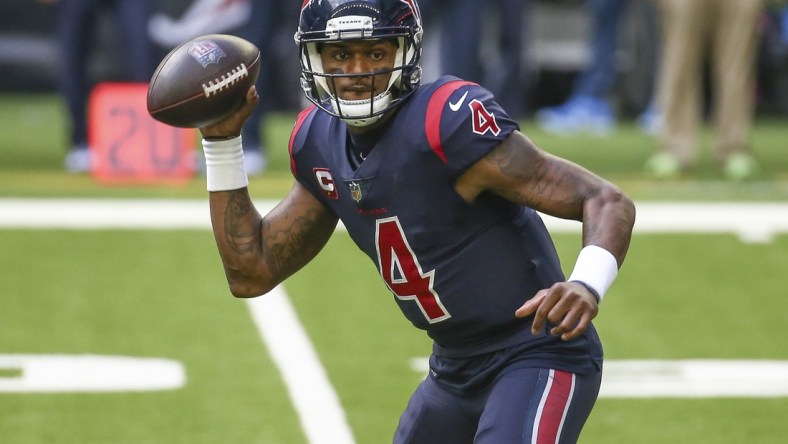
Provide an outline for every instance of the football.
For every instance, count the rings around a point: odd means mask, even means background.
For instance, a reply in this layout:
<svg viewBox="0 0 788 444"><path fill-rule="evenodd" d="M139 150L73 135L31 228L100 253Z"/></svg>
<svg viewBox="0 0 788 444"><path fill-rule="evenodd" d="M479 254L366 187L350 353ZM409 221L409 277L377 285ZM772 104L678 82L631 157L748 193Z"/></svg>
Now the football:
<svg viewBox="0 0 788 444"><path fill-rule="evenodd" d="M148 88L147 107L149 114L156 120L175 127L196 128L206 126L220 121L239 108L245 101L246 92L256 81L260 68L260 51L254 44L236 36L220 34L211 34L198 37L181 44L164 57L154 73Z"/></svg>

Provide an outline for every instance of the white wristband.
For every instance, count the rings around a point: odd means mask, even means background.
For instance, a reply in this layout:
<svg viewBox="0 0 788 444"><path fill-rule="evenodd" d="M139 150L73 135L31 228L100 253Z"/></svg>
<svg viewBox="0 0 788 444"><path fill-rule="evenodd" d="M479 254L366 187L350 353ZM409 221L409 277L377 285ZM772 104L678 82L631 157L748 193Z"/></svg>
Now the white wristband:
<svg viewBox="0 0 788 444"><path fill-rule="evenodd" d="M203 140L202 142L206 164L207 191L223 191L234 190L246 187L249 182L245 169L241 136L226 140Z"/></svg>
<svg viewBox="0 0 788 444"><path fill-rule="evenodd" d="M567 281L578 281L586 285L593 292L595 292L600 303L604 295L615 279L618 272L618 264L616 258L610 252L603 248L593 245L588 245L581 250L577 258L574 269Z"/></svg>

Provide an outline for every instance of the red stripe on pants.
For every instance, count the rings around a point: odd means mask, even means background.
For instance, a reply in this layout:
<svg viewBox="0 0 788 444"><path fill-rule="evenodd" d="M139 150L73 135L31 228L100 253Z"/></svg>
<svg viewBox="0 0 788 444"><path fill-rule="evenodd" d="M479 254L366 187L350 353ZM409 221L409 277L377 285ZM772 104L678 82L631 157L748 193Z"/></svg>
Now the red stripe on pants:
<svg viewBox="0 0 788 444"><path fill-rule="evenodd" d="M552 380L548 382L546 397L544 400L540 417L537 418L538 430L536 437L536 444L556 443L559 436L563 423L564 415L571 400L574 382L574 375L571 373L557 370L553 370L550 375Z"/></svg>

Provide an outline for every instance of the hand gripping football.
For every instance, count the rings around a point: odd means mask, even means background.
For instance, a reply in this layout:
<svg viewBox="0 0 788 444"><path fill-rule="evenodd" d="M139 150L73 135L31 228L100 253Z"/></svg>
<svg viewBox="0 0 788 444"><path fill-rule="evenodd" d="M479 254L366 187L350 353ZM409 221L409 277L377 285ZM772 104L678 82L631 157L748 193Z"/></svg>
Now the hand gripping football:
<svg viewBox="0 0 788 444"><path fill-rule="evenodd" d="M206 126L220 121L241 107L245 101L246 93L256 80L260 69L260 52L254 44L235 36L219 34L212 34L198 37L181 44L170 52L162 61L154 73L148 88L147 105L148 111L153 118L170 126L196 128Z"/></svg>

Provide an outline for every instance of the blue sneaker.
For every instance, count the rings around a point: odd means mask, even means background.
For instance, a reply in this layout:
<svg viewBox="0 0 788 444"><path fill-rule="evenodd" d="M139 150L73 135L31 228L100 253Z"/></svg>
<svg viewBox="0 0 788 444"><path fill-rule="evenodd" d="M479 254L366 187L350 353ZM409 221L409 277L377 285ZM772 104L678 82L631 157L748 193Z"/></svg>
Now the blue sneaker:
<svg viewBox="0 0 788 444"><path fill-rule="evenodd" d="M780 26L782 41L783 44L788 44L788 6L784 6L780 12Z"/></svg>
<svg viewBox="0 0 788 444"><path fill-rule="evenodd" d="M656 106L652 104L648 106L646 110L638 116L636 121L638 126L643 133L653 136L658 134L659 131L662 124L662 114L657 111Z"/></svg>
<svg viewBox="0 0 788 444"><path fill-rule="evenodd" d="M244 163L246 171L248 175L261 175L266 170L267 164L267 158L264 152L258 147L253 148L248 148L244 150Z"/></svg>
<svg viewBox="0 0 788 444"><path fill-rule="evenodd" d="M67 172L74 174L88 173L91 171L93 159L92 152L88 146L84 145L80 145L71 149L67 154L64 161L64 165Z"/></svg>
<svg viewBox="0 0 788 444"><path fill-rule="evenodd" d="M544 108L538 111L536 115L537 122L543 130L551 133L564 135L578 133L589 133L595 135L607 135L612 132L616 124L616 120L611 106L604 100L587 96L577 96L558 106Z"/></svg>

